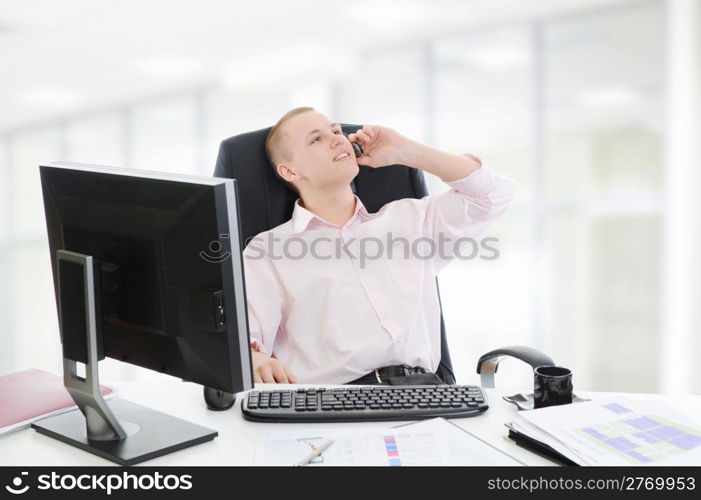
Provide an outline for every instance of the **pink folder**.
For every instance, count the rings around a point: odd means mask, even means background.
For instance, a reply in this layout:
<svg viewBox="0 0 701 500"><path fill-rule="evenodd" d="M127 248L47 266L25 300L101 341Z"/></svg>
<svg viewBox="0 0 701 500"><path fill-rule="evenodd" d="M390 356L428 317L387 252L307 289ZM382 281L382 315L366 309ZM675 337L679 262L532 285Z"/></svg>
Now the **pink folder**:
<svg viewBox="0 0 701 500"><path fill-rule="evenodd" d="M62 409L76 405L63 385L63 377L37 369L29 369L0 377L0 428L32 419ZM102 385L100 391L103 396L113 391Z"/></svg>

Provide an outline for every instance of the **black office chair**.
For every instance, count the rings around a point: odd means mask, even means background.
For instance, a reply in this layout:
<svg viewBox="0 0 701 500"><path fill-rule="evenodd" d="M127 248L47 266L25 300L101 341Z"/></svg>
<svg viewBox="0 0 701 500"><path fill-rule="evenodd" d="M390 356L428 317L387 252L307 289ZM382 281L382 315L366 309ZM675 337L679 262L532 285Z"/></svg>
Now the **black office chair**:
<svg viewBox="0 0 701 500"><path fill-rule="evenodd" d="M282 224L291 218L297 194L276 177L265 154L265 140L272 126L227 138L221 144L214 173L216 177L233 178L237 179L240 212L242 247L257 234ZM428 194L423 174L420 170L402 165L394 165L377 169L361 165L359 172L352 184L352 188L370 213L376 212L388 202L409 197L420 199ZM441 312L441 359L437 374L446 384L456 384L447 343L443 318ZM363 127L358 125L342 124L342 131L347 135Z"/></svg>

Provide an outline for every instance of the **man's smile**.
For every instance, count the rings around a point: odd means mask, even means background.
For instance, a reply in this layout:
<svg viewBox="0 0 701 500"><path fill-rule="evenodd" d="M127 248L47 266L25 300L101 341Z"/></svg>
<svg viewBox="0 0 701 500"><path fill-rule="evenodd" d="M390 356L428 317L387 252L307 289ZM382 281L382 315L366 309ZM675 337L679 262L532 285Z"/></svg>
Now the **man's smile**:
<svg viewBox="0 0 701 500"><path fill-rule="evenodd" d="M344 151L334 157L333 161L338 161L343 160L350 157L350 155L348 152Z"/></svg>

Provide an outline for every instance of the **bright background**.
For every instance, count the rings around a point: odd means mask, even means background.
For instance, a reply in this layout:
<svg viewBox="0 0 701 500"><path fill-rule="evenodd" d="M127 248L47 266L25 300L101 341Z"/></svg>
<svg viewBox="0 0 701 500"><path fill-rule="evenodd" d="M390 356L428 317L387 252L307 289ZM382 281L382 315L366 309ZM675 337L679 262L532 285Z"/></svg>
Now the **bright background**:
<svg viewBox="0 0 701 500"><path fill-rule="evenodd" d="M62 160L211 175L221 139L271 125L289 108L311 104L338 122L384 124L422 142L455 153L472 152L519 183L517 202L487 235L500 238L500 260L453 262L440 277L445 321L459 383L474 383L476 362L481 353L504 345L525 344L540 348L574 372L575 388L640 392L701 392L701 307L701 220L699 158L701 103L701 2L694 0L579 1L461 0L264 1L0 0L0 375L33 366L60 373L60 347L37 164ZM101 364L104 380L148 378L149 371L108 360ZM505 360L497 378L532 384L527 366ZM428 178L433 194L446 188L438 179Z"/></svg>

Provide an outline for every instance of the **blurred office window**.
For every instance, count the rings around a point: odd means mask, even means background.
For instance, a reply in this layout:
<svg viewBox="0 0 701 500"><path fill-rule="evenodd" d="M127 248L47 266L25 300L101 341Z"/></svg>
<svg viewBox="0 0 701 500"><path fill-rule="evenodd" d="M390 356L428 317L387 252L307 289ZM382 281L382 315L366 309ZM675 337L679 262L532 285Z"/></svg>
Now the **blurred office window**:
<svg viewBox="0 0 701 500"><path fill-rule="evenodd" d="M701 316L698 305L701 300L701 283L697 278L701 273L701 265L698 257L701 253L701 202L698 195L701 184L699 161L701 154L701 10L701 3L694 0L668 0L666 18L667 45L665 55L665 67L667 76L666 95L665 166L664 241L663 317L659 347L661 372L663 376L662 391L676 393L700 392L701 388L701 375L697 361L701 355L701 343L698 333L701 329Z"/></svg>
<svg viewBox="0 0 701 500"><path fill-rule="evenodd" d="M40 243L22 245L15 250L13 261L16 271L14 282L13 313L15 317L14 325L27 337L15 340L15 363L20 367L39 367L59 374L62 369L61 347L52 277L51 262L47 242L41 241Z"/></svg>
<svg viewBox="0 0 701 500"><path fill-rule="evenodd" d="M287 91L276 88L265 91L244 90L236 91L224 87L214 89L206 94L205 106L207 117L206 150L206 159L205 164L209 172L213 172L219 148L221 141L232 136L271 126L288 110ZM306 104L298 101L292 107L298 107Z"/></svg>
<svg viewBox="0 0 701 500"><path fill-rule="evenodd" d="M384 125L394 128L401 134L421 140L427 140L427 118L426 99L428 70L425 44L408 43L395 46L379 47L359 56L357 70L354 75L345 78L337 84L337 103L334 107L340 120L347 123Z"/></svg>
<svg viewBox="0 0 701 500"><path fill-rule="evenodd" d="M534 280L530 265L533 242L533 209L529 202L532 197L533 167L533 48L531 32L528 25L511 25L438 39L432 46L434 92L432 97L435 107L432 118L433 144L440 149L455 153L471 152L480 155L487 166L512 177L518 184L518 197L514 205L482 238L497 238L499 257L495 260L482 260L490 254L482 251L478 258L451 263L439 277L444 316L454 367L458 380L471 380L474 376L476 361L481 354L498 347L515 344L530 344L532 339L531 299ZM447 190L447 184L434 181L430 186L433 193Z"/></svg>
<svg viewBox="0 0 701 500"><path fill-rule="evenodd" d="M61 125L57 124L29 130L18 133L13 137L12 146L12 191L16 204L10 207L13 219L13 236L15 243L20 245L33 244L46 239L46 228L39 175L39 164L60 160L62 155L61 146Z"/></svg>
<svg viewBox="0 0 701 500"><path fill-rule="evenodd" d="M520 24L491 29L482 29L472 33L438 40L433 44L434 50L435 112L433 119L433 137L436 147L453 152L478 152L488 160L489 166L510 176L519 184L521 201L530 200L532 195L533 147L532 136L534 77L532 33L530 27Z"/></svg>
<svg viewBox="0 0 701 500"><path fill-rule="evenodd" d="M4 372L10 364L14 362L14 347L15 337L12 333L13 327L11 322L13 317L12 311L13 307L12 299L14 294L14 274L12 270L11 248L12 238L11 230L12 218L9 210L12 204L13 194L11 182L13 171L11 160L11 145L9 136L3 136L0 141L0 186L0 284L0 328L5 333L0 333L0 373Z"/></svg>
<svg viewBox="0 0 701 500"><path fill-rule="evenodd" d="M476 26L430 38L376 46L353 57L352 70L342 76L321 70L282 81L244 88L222 81L168 95L158 96L4 132L0 144L0 207L0 269L3 285L0 297L0 374L33 366L59 371L60 350L38 171L39 162L66 160L211 176L221 139L269 126L292 107L310 105L345 123L389 125L406 135L452 153L474 152L489 166L514 178L519 187L515 205L483 236L498 238L499 259L455 261L440 275L441 295L453 362L459 382L474 383L476 358L488 350L508 344L532 344L575 371L576 386L592 390L655 391L666 389L671 381L661 362L701 343L686 320L676 321L678 299L692 288L679 285L692 257L684 251L684 225L667 238L671 215L684 214L690 200L677 204L678 192L669 189L671 130L667 115L670 55L666 16L684 3L642 0L618 3L602 2L594 9ZM106 377L144 378L148 371L107 360ZM500 380L515 374L528 387L528 370L510 361ZM426 175L430 193L448 189L438 178ZM701 383L697 372L674 374ZM670 279L664 263L673 270L672 294L668 291ZM688 96L676 97L680 110ZM686 122L678 120L676 137ZM682 172L675 185L690 177ZM670 325L679 331L670 338ZM684 257L677 265L669 259Z"/></svg>
<svg viewBox="0 0 701 500"><path fill-rule="evenodd" d="M190 174L200 174L211 175L210 169L205 169L203 165L198 164L198 153L199 141L197 113L198 101L196 96L187 95L130 107L126 112L128 140L126 166L132 168Z"/></svg>
<svg viewBox="0 0 701 500"><path fill-rule="evenodd" d="M65 160L84 163L113 166L123 166L125 158L125 146L124 115L118 111L109 111L101 114L78 118L66 124L66 136L67 148Z"/></svg>
<svg viewBox="0 0 701 500"><path fill-rule="evenodd" d="M543 330L537 341L560 362L571 365L581 384L594 390L657 391L661 373L656 353L660 333L663 172L664 94L664 4L658 1L547 22L542 35L544 108L542 180L543 184L544 271Z"/></svg>
<svg viewBox="0 0 701 500"><path fill-rule="evenodd" d="M0 211L0 252L4 250L9 243L10 233L10 229L12 225L12 217L7 208L9 208L8 200L12 199L13 194L11 181L13 176L13 171L11 159L11 142L8 136L0 136L0 179L3 179L0 183L0 200L5 200Z"/></svg>
<svg viewBox="0 0 701 500"><path fill-rule="evenodd" d="M6 301L9 307L4 318L14 334L9 344L12 355L11 366L18 367L40 366L55 371L60 368L60 347L51 274L38 165L61 159L62 124L55 124L18 132L12 135L10 146L12 150L9 161L12 172L9 181L11 193L5 208L10 211L12 219L11 233L3 260L7 258L10 268L5 270L12 287Z"/></svg>
<svg viewBox="0 0 701 500"><path fill-rule="evenodd" d="M492 252L480 251L479 255L470 260L457 260L449 264L439 275L440 294L447 336L455 375L460 383L474 383L477 360L482 354L499 347L517 344L534 345L532 341L532 292L534 283L539 277L530 272L532 259L530 249L533 243L532 216L525 210L511 210L479 240L495 239L487 245L498 248L499 254L497 260L484 260L492 256ZM518 363L508 370L501 370L503 383L508 376L509 382L517 380L527 374Z"/></svg>

